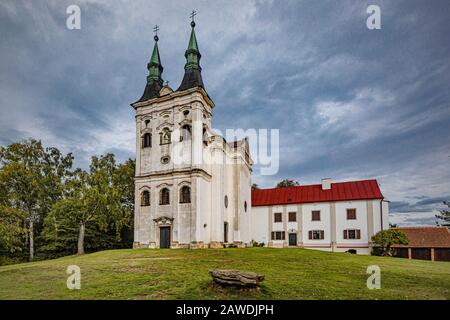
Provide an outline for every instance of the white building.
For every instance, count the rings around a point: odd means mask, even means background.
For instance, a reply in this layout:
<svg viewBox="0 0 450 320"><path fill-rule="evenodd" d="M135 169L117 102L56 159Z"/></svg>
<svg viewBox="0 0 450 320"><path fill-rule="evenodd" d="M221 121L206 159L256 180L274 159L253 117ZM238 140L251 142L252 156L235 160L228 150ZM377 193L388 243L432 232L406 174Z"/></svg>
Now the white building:
<svg viewBox="0 0 450 320"><path fill-rule="evenodd" d="M322 179L322 184L260 190L254 190L252 194L252 209L251 214L252 238L259 242L263 242L271 247L286 247L293 246L330 251L343 252L349 251L355 253L370 254L370 238L379 231L388 228L388 202L384 200L376 180L372 180L332 183L330 179Z"/></svg>
<svg viewBox="0 0 450 320"><path fill-rule="evenodd" d="M388 226L388 209L376 181L332 183L328 180L323 180L323 186L304 186L279 189L257 190L251 191L252 162L249 152L248 140L228 142L212 130L212 111L215 105L204 89L201 73L200 55L192 21L192 30L186 54L185 75L179 88L174 91L167 85L163 85L161 61L156 36L154 49L148 67L149 73L143 97L131 105L136 111L136 137L135 222L134 247L167 248L198 248L221 247L225 245L249 246L253 240L275 247L297 246L337 251L355 250L359 253L368 253L370 236ZM342 186L349 186L348 194L341 196ZM318 195L314 199L308 196L313 188ZM366 191L367 186L371 188L372 193Z"/></svg>

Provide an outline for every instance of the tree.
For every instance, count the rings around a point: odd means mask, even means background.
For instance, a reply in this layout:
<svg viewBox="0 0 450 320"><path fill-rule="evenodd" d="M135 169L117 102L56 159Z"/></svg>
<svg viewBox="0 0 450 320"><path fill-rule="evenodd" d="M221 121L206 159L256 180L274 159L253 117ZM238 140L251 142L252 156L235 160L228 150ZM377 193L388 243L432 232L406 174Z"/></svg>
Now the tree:
<svg viewBox="0 0 450 320"><path fill-rule="evenodd" d="M296 181L289 179L285 179L281 181L275 186L278 188L290 187L295 186L299 186L299 183Z"/></svg>
<svg viewBox="0 0 450 320"><path fill-rule="evenodd" d="M392 255L391 249L392 245L399 244L406 245L410 242L407 237L404 233L397 229L386 229L388 230L383 230L379 232L371 238L373 245L381 250L381 255L388 256Z"/></svg>
<svg viewBox="0 0 450 320"><path fill-rule="evenodd" d="M13 254L16 251L21 251L23 246L22 239L28 230L24 228L23 222L26 217L26 213L18 209L11 208L6 206L0 205L0 247Z"/></svg>
<svg viewBox="0 0 450 320"><path fill-rule="evenodd" d="M113 154L108 154L98 157L92 157L89 172L77 168L72 179L67 183L68 187L67 195L56 203L46 220L46 230L47 239L57 239L61 236L73 236L70 230L78 229L77 242L77 254L85 254L85 238L88 227L107 234L109 230L114 230L116 239L120 239L122 230L130 226L132 222L132 214L134 206L134 183L130 192L129 187L134 176L134 162L130 159L123 165L117 166ZM66 227L66 233L58 231L60 226Z"/></svg>
<svg viewBox="0 0 450 320"><path fill-rule="evenodd" d="M73 158L71 154L63 155L57 148L44 148L41 142L33 139L29 139L19 143L14 143L6 147L0 147L0 183L6 195L7 200L4 206L9 213L25 213L24 226L27 230L25 241L29 247L29 259L33 260L35 249L35 234L36 224L42 222L45 216L56 201L61 198L64 188L65 178L71 170Z"/></svg>
<svg viewBox="0 0 450 320"><path fill-rule="evenodd" d="M440 214L435 215L438 220L437 219L437 224L450 225L450 210L440 210ZM443 203L449 208L450 208L450 202L448 201L444 201ZM442 221L442 223L438 223L441 221Z"/></svg>

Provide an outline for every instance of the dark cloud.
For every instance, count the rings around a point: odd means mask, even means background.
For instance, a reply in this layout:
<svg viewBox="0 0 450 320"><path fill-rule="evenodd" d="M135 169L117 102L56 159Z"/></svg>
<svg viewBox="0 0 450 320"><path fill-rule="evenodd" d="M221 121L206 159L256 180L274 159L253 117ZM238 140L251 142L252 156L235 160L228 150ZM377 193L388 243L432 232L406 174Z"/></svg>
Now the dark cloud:
<svg viewBox="0 0 450 320"><path fill-rule="evenodd" d="M446 206L442 203L445 201L449 201L450 195L449 196L441 197L427 198L414 203L403 201L394 201L390 202L389 207L391 213L398 213L419 212L427 212L441 210Z"/></svg>
<svg viewBox="0 0 450 320"><path fill-rule="evenodd" d="M209 94L216 103L213 125L224 133L226 128L272 128L280 130L280 170L276 176L260 176L259 164L255 164L254 181L263 187L272 186L283 178L292 178L304 183L318 183L323 176L338 180L377 178L385 196L390 200L393 213L431 212L450 191L449 154L450 84L450 44L448 40L450 4L447 0L423 1L377 1L382 13L382 30L371 31L366 28L366 9L373 1L200 1L100 1L57 0L24 2L7 0L0 3L0 52L0 143L5 144L31 136L75 154L77 165L86 167L91 155L113 151L122 159L133 156L135 140L133 111L128 105L141 96L145 84L146 66L152 47L152 25L161 25L159 46L164 69L163 78L176 88L183 75L184 55L190 30L187 16L192 8L197 8L197 36L201 50L204 81ZM82 30L71 31L65 28L66 7L78 3L82 13Z"/></svg>

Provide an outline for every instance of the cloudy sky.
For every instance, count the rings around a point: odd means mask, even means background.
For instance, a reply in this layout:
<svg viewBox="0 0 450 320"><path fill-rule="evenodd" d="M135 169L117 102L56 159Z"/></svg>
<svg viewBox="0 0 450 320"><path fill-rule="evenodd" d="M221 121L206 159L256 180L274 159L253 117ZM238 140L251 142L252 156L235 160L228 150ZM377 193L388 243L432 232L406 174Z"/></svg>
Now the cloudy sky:
<svg viewBox="0 0 450 320"><path fill-rule="evenodd" d="M46 144L74 154L77 166L86 167L91 155L114 151L120 161L134 156L134 114L129 104L142 96L147 72L146 67L153 45L152 27L157 23L161 27L159 46L164 69L163 77L174 88L181 82L189 33L189 14L192 9L198 10L196 31L202 57L203 77L207 91L215 102L213 126L223 131L228 128L280 129L280 169L276 175L262 176L255 166L254 182L263 187L271 187L282 178L292 178L303 184L317 183L325 176L339 181L373 178L378 179L385 197L391 201L391 222L404 225L435 224L434 216L445 198L450 200L450 12L450 2L446 0L364 1L287 1L217 0L213 1L99 0L85 1L1 0L0 8L0 145L31 137L40 139ZM366 27L367 7L372 4L381 7L381 30L370 30ZM66 29L67 6L77 4L81 10L81 30Z"/></svg>

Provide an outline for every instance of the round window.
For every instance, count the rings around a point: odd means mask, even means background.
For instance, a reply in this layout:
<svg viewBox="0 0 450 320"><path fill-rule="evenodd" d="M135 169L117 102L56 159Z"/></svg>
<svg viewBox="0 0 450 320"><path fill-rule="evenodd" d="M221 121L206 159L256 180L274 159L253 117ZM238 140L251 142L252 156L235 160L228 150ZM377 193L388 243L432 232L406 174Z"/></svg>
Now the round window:
<svg viewBox="0 0 450 320"><path fill-rule="evenodd" d="M228 196L226 195L225 194L224 201L225 208L228 208Z"/></svg>
<svg viewBox="0 0 450 320"><path fill-rule="evenodd" d="M161 163L164 164L168 164L170 160L170 157L168 156L163 157L161 159Z"/></svg>

